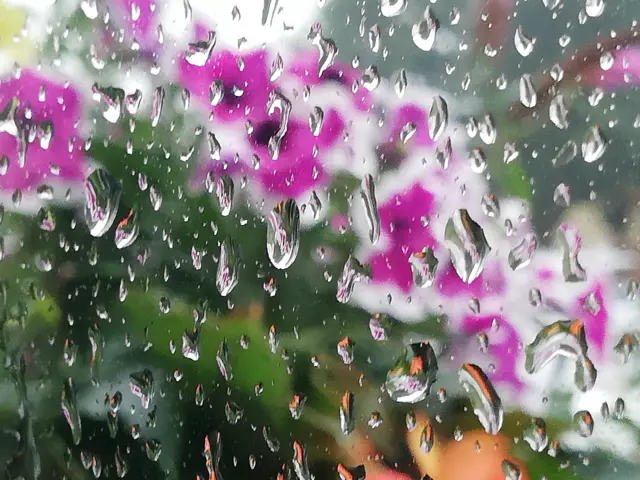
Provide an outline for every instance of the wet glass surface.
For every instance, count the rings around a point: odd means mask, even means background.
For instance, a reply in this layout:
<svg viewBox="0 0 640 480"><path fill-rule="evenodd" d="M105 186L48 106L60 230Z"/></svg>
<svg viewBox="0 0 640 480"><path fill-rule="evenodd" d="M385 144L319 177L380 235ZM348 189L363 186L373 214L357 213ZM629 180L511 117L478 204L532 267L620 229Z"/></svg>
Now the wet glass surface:
<svg viewBox="0 0 640 480"><path fill-rule="evenodd" d="M640 125L640 7L632 0L212 0L0 0L0 468L4 479L141 478L145 479L540 480L640 478L640 299L640 197L636 146Z"/></svg>

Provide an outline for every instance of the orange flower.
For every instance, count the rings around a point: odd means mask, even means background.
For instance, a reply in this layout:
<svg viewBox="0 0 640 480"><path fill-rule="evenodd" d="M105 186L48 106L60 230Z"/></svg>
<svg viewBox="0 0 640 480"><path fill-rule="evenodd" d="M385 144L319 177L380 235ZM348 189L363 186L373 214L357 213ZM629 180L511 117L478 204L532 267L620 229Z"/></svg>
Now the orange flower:
<svg viewBox="0 0 640 480"><path fill-rule="evenodd" d="M504 480L506 475L503 469L503 462L508 462L521 471L521 480L530 480L524 464L509 454L510 440L502 435L491 435L482 430L477 430L466 432L460 441L453 440L446 442L436 436L433 447L429 453L425 453L421 448L420 441L422 430L427 423L428 419L425 414L418 414L417 429L407 434L407 442L421 474L430 476L434 480L465 480L469 478L476 480Z"/></svg>

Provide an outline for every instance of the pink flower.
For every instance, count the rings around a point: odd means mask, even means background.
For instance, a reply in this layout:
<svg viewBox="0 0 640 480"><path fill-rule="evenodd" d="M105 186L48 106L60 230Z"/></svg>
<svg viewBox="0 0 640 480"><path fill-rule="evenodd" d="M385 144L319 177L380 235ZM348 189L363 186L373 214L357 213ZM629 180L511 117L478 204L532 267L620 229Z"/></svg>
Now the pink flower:
<svg viewBox="0 0 640 480"><path fill-rule="evenodd" d="M12 192L19 189L27 193L40 185L83 180L85 175L85 160L81 141L77 136L76 126L82 116L82 107L79 93L72 87L57 83L29 70L23 70L17 74L0 82L0 105L4 106L0 122L0 150L3 156L0 179L0 189Z"/></svg>

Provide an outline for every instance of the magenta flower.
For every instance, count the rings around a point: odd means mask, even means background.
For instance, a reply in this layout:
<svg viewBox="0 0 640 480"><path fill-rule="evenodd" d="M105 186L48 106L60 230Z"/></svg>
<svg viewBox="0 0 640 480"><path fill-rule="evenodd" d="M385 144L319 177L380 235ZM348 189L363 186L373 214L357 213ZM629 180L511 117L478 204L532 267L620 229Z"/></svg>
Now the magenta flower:
<svg viewBox="0 0 640 480"><path fill-rule="evenodd" d="M433 193L419 183L415 183L406 190L394 196L385 203L379 206L382 233L390 237L389 248L383 252L378 253L369 258L367 262L371 264L373 277L376 282L389 282L399 286L403 292L409 293L413 287L413 278L410 265L407 259L411 253L419 251L427 247L438 247L439 243L428 226L428 220L435 211L436 205Z"/></svg>
<svg viewBox="0 0 640 480"><path fill-rule="evenodd" d="M360 80L361 74L357 69L343 63L337 62L323 71L321 76L318 76L318 63L319 53L315 52L311 55L305 52L304 54L299 54L293 61L288 70L305 84L310 86L323 85L334 83L338 88L335 89L336 101L341 101L340 98L349 99L358 110L363 111L369 111L373 104L373 99L371 93L365 88L360 86Z"/></svg>
<svg viewBox="0 0 640 480"><path fill-rule="evenodd" d="M21 190L27 192L41 185L80 180L84 179L86 165L81 143L77 137L76 126L82 114L81 100L78 92L72 87L54 82L29 70L25 70L0 82L0 103L3 107L0 122L0 151L3 155L0 178L0 189L10 191Z"/></svg>
<svg viewBox="0 0 640 480"><path fill-rule="evenodd" d="M190 91L192 95L198 98L208 106L218 121L228 122L238 120L243 121L263 118L270 92L277 87L270 81L268 53L264 50L253 51L246 54L235 53L228 50L213 51L211 56L203 66L194 65L188 61L184 53L178 58L178 77L180 84ZM198 40L206 39L208 34L204 26L196 27Z"/></svg>
<svg viewBox="0 0 640 480"><path fill-rule="evenodd" d="M277 160L273 160L269 151L269 141L276 133L281 125L277 111L273 116L263 115L263 119L254 123L252 133L243 141L236 143L237 151L237 161L230 155L226 155L222 161L208 161L201 171L205 174L211 171L215 174L244 175L250 178L250 182L257 183L261 192L279 198L301 198L312 190L326 185L329 178L324 162L324 158L327 152L338 145L345 126L341 116L336 110L330 110L326 115L322 129L318 136L314 136L305 119L291 116L288 123L287 132L282 139Z"/></svg>

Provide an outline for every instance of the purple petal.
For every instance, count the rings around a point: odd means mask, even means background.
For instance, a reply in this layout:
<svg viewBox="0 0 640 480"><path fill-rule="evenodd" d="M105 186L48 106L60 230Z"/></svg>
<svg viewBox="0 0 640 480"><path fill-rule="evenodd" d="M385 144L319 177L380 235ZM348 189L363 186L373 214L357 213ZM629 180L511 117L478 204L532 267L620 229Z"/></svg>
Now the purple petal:
<svg viewBox="0 0 640 480"><path fill-rule="evenodd" d="M415 104L406 104L397 109L391 116L391 127L389 131L389 136L386 141L395 143L400 141L400 134L403 128L409 123L413 123L416 128L416 132L410 141L416 145L425 146L429 146L433 145L433 141L429 135L427 120L427 112L421 107Z"/></svg>
<svg viewBox="0 0 640 480"><path fill-rule="evenodd" d="M347 91L352 98L354 105L361 111L368 111L371 107L373 103L370 92L360 86L355 94L352 89L354 84L359 85L360 74L357 69L351 67L345 64L338 62L324 71L321 77L318 77L318 61L319 53L310 51L300 55L294 60L293 65L288 71L310 86L335 82L337 88L341 88Z"/></svg>
<svg viewBox="0 0 640 480"><path fill-rule="evenodd" d="M126 31L134 38L141 42L153 38L155 34L156 15L155 11L156 7L154 0L118 0L122 5L124 12L124 19Z"/></svg>
<svg viewBox="0 0 640 480"><path fill-rule="evenodd" d="M7 132L0 133L0 152L7 156L9 164L6 174L0 177L0 188L4 190L27 189L38 186L46 182L53 182L56 177L52 172L52 166L55 166L59 177L65 180L80 180L84 178L86 167L80 141L75 139L77 123L81 114L80 97L73 88L54 83L30 71L21 71L19 78L12 77L0 83L0 106L5 107L15 95L20 102L16 115L17 122L24 128L50 121L54 132L46 149L41 146L38 136L33 142L28 143L24 168L20 168L18 157L19 139ZM29 119L25 114L30 111ZM70 143L73 147L70 153Z"/></svg>
<svg viewBox="0 0 640 480"><path fill-rule="evenodd" d="M506 283L504 275L499 265L495 263L487 265L481 275L469 284L462 281L456 272L451 263L445 266L436 283L437 288L441 294L447 297L451 297L462 296L468 298L474 297L480 299L494 295L501 295L505 292Z"/></svg>
<svg viewBox="0 0 640 480"><path fill-rule="evenodd" d="M188 63L182 54L179 59L179 79L182 85L189 90L195 96L200 97L203 102L209 103L209 92L210 86L214 80L221 80L224 88L224 96L220 103L215 106L211 107L217 119L224 121L243 120L264 116L269 95L274 88L268 76L267 54L263 51L257 51L244 55L235 54L229 51L222 51L214 54L204 67L195 66ZM238 97L234 93L234 88L243 92ZM240 69L239 63L244 63L244 68Z"/></svg>
<svg viewBox="0 0 640 480"><path fill-rule="evenodd" d="M433 194L425 189L419 184L415 184L405 192L395 195L386 203L379 206L381 229L389 239L389 248L383 253L374 256L368 262L372 265L373 280L377 283L394 283L405 292L410 292L413 283L411 269L408 259L409 255L426 247L437 247L438 243L430 228L423 224L424 218L429 218L435 207Z"/></svg>
<svg viewBox="0 0 640 480"><path fill-rule="evenodd" d="M513 326L501 316L488 315L480 316L475 316L469 315L464 318L462 324L462 331L469 336L474 336L484 331L489 336L489 342L488 353L493 359L497 360L494 371L484 369L492 383L507 383L519 390L523 389L524 385L517 376L517 362L520 350L519 346L521 342L517 333ZM495 321L499 327L498 331L494 333L491 329ZM492 341L492 337L500 335L502 341Z"/></svg>

